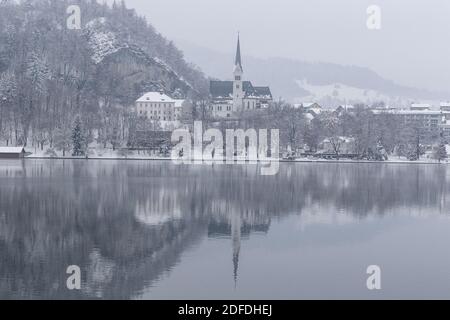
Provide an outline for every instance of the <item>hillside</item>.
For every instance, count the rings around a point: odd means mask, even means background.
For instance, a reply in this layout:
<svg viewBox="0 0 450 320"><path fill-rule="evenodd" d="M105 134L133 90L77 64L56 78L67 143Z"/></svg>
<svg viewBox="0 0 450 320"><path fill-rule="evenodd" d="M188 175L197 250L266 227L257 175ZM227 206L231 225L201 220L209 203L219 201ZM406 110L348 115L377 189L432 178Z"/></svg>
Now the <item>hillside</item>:
<svg viewBox="0 0 450 320"><path fill-rule="evenodd" d="M447 93L434 92L402 86L380 76L370 69L356 66L347 66L330 63L312 62L282 58L276 58L262 59L244 55L243 61L245 70L245 78L251 80L258 85L270 85L275 98L282 97L290 102L304 101L310 99L328 104L352 103L357 101L368 102L383 100L387 102L394 102L406 100L435 100L446 99ZM184 52L187 58L202 68L204 72L210 76L222 79L227 79L231 77L233 54L226 54L180 40L176 43Z"/></svg>
<svg viewBox="0 0 450 320"><path fill-rule="evenodd" d="M0 141L26 145L31 137L33 143L52 143L57 132L72 126L75 117L81 117L84 126L91 137L93 131L104 132L105 138L114 127L125 135L126 127L123 119L127 109L144 91L161 90L177 98L203 95L207 93L208 83L202 72L197 68L186 62L181 51L156 31L144 18L139 16L122 2L111 7L92 0L29 0L17 2L9 0L0 3ZM81 10L81 30L68 30L66 21L69 16L66 12L69 5L78 5Z"/></svg>

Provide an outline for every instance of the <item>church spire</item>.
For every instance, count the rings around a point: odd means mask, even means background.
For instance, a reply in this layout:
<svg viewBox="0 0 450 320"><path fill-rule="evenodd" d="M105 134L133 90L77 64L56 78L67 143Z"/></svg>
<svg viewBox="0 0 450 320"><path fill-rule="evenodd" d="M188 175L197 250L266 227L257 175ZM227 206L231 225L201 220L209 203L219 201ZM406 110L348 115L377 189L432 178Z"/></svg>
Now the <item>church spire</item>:
<svg viewBox="0 0 450 320"><path fill-rule="evenodd" d="M243 71L242 64L241 56L240 43L240 37L238 33L238 35L237 48L235 60L235 66L237 67L239 66L241 70L242 71Z"/></svg>

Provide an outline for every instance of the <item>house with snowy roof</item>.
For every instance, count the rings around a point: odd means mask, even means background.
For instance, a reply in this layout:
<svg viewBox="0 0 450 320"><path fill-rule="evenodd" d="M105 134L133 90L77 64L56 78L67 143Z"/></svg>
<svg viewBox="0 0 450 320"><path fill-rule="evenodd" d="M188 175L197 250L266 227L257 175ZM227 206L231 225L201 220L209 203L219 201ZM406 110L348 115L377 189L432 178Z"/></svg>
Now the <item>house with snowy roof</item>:
<svg viewBox="0 0 450 320"><path fill-rule="evenodd" d="M140 117L144 117L160 124L163 129L172 129L180 125L180 120L182 116L183 110L188 104L186 100L172 98L161 91L162 92L148 92L136 100L136 111Z"/></svg>
<svg viewBox="0 0 450 320"><path fill-rule="evenodd" d="M27 154L24 148L25 147L0 147L0 159L15 159L24 158Z"/></svg>
<svg viewBox="0 0 450 320"><path fill-rule="evenodd" d="M232 81L222 81L214 80L210 81L210 89L211 103L209 109L214 117L221 117L230 118L240 112L267 108L273 100L272 94L270 88L266 86L254 86L251 81L244 81L243 78L244 70L243 72L240 44L240 40L238 36L237 47Z"/></svg>
<svg viewBox="0 0 450 320"><path fill-rule="evenodd" d="M422 103L414 103L410 105L410 110L415 111L427 111L432 109L432 106L430 104Z"/></svg>

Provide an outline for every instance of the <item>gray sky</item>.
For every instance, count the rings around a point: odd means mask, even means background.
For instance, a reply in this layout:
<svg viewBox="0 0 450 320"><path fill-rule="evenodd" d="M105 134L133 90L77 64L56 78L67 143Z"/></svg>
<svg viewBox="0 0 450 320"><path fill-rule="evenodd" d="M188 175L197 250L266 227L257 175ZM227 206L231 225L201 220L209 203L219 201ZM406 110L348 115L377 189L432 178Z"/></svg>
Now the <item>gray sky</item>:
<svg viewBox="0 0 450 320"><path fill-rule="evenodd" d="M310 61L333 62L341 64L367 66L382 75L401 84L431 89L450 90L450 0L270 0L126 0L127 6L136 9L139 14L147 16L149 22L153 24L157 30L170 39L186 41L223 52L230 52L234 50L237 31L241 32L242 48L244 54L259 57L284 57ZM367 17L366 8L374 3L381 8L381 30L369 30L366 25Z"/></svg>

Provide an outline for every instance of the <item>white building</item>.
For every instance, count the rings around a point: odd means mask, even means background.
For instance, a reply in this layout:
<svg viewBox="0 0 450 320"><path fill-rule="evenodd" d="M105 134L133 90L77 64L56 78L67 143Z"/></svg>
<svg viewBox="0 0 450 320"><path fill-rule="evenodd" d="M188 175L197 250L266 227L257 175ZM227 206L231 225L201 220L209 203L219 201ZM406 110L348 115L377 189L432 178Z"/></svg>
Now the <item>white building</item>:
<svg viewBox="0 0 450 320"><path fill-rule="evenodd" d="M242 65L240 45L240 41L238 37L237 49L233 74L233 81L210 81L210 93L212 101L209 109L214 117L220 117L229 118L238 112L267 108L272 101L272 95L269 87L259 87L255 86L249 81L244 81L243 78L244 73Z"/></svg>
<svg viewBox="0 0 450 320"><path fill-rule="evenodd" d="M434 110L430 110L430 107L425 105L420 106L422 107L412 108L409 110L400 109L384 110L371 110L375 114L389 114L393 115L400 125L402 125L421 128L435 136L439 135L442 129L443 121L443 115L441 111Z"/></svg>
<svg viewBox="0 0 450 320"><path fill-rule="evenodd" d="M420 103L414 103L410 105L410 110L415 111L422 111L431 110L432 106L430 104Z"/></svg>
<svg viewBox="0 0 450 320"><path fill-rule="evenodd" d="M174 99L161 92L147 92L136 101L136 111L139 116L147 117L147 119L159 122L163 128L167 126L178 126L183 112L183 109L186 105L186 100Z"/></svg>
<svg viewBox="0 0 450 320"><path fill-rule="evenodd" d="M440 105L440 110L444 112L450 112L450 102L441 102Z"/></svg>

